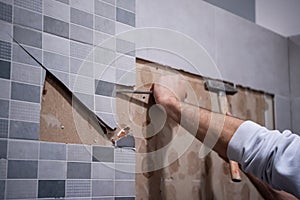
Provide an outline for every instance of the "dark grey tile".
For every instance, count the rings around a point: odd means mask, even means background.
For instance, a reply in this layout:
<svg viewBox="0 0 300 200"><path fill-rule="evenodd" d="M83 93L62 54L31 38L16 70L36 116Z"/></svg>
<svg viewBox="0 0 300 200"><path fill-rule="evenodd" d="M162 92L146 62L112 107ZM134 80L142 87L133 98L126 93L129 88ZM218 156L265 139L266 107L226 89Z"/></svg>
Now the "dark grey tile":
<svg viewBox="0 0 300 200"><path fill-rule="evenodd" d="M24 26L32 28L39 30L42 30L42 15L35 12L27 11L29 10L22 9L18 7L14 7L14 24L18 24Z"/></svg>
<svg viewBox="0 0 300 200"><path fill-rule="evenodd" d="M95 94L107 96L114 97L115 95L115 88L117 86L113 83L108 82L99 80L95 80Z"/></svg>
<svg viewBox="0 0 300 200"><path fill-rule="evenodd" d="M135 14L131 12L118 8L117 7L116 20L119 22L135 27Z"/></svg>
<svg viewBox="0 0 300 200"><path fill-rule="evenodd" d="M45 16L44 17L44 26L43 30L46 32L57 35L62 37L69 38L69 23L64 22L56 19Z"/></svg>
<svg viewBox="0 0 300 200"><path fill-rule="evenodd" d="M11 81L6 79L1 79L0 77L0 92L1 90L0 97L2 99L10 99L11 83Z"/></svg>
<svg viewBox="0 0 300 200"><path fill-rule="evenodd" d="M8 120L4 119L0 119L0 138L7 138L8 136Z"/></svg>
<svg viewBox="0 0 300 200"><path fill-rule="evenodd" d="M116 0L116 6L122 8L123 8L132 12L135 12L135 0Z"/></svg>
<svg viewBox="0 0 300 200"><path fill-rule="evenodd" d="M4 199L5 189L5 180L0 180L0 199Z"/></svg>
<svg viewBox="0 0 300 200"><path fill-rule="evenodd" d="M96 16L95 17L95 29L102 32L113 35L115 34L115 21L110 20L102 17Z"/></svg>
<svg viewBox="0 0 300 200"><path fill-rule="evenodd" d="M0 117L4 118L8 118L9 116L9 102L8 100L4 100L0 99Z"/></svg>
<svg viewBox="0 0 300 200"><path fill-rule="evenodd" d="M42 13L42 0L14 0L14 4L24 8L38 12Z"/></svg>
<svg viewBox="0 0 300 200"><path fill-rule="evenodd" d="M7 157L7 140L0 140L0 159L6 159Z"/></svg>
<svg viewBox="0 0 300 200"><path fill-rule="evenodd" d="M0 179L7 179L7 159L0 159Z"/></svg>
<svg viewBox="0 0 300 200"><path fill-rule="evenodd" d="M91 180L67 180L66 183L66 197L90 197L91 191Z"/></svg>
<svg viewBox="0 0 300 200"><path fill-rule="evenodd" d="M6 193L6 198L9 199L36 199L37 195L37 184L38 184L37 180L7 180Z"/></svg>
<svg viewBox="0 0 300 200"><path fill-rule="evenodd" d="M39 180L38 185L38 198L49 198L53 197L54 198L65 197L65 181L63 180Z"/></svg>
<svg viewBox="0 0 300 200"><path fill-rule="evenodd" d="M61 71L65 72L69 72L69 59L68 57L53 53L45 51L44 51L43 55L44 55L43 61L44 59L44 64L48 69L52 69Z"/></svg>
<svg viewBox="0 0 300 200"><path fill-rule="evenodd" d="M16 44L14 44L13 47L13 61L14 61L18 62L35 66L39 66L38 65L29 55L25 54L27 53ZM29 47L25 47L25 49L31 53L34 57L42 63L42 53L41 49L38 49Z"/></svg>
<svg viewBox="0 0 300 200"><path fill-rule="evenodd" d="M116 197L113 199L118 200L135 200L135 197Z"/></svg>
<svg viewBox="0 0 300 200"><path fill-rule="evenodd" d="M55 0L66 4L69 4L69 0Z"/></svg>
<svg viewBox="0 0 300 200"><path fill-rule="evenodd" d="M40 32L35 31L28 29L17 26L14 26L13 33L15 39L19 42L23 44L24 44L35 47L40 48L42 48L42 33Z"/></svg>
<svg viewBox="0 0 300 200"><path fill-rule="evenodd" d="M38 86L31 85L20 83L12 82L11 93L11 98L15 100L18 100L32 102L39 103L40 101L40 87Z"/></svg>
<svg viewBox="0 0 300 200"><path fill-rule="evenodd" d="M32 179L36 179L37 177L38 165L38 161L20 160L9 160L8 163L8 171L7 178L10 179Z"/></svg>
<svg viewBox="0 0 300 200"><path fill-rule="evenodd" d="M93 197L102 196L114 196L114 181L110 180L93 180L92 183L92 195Z"/></svg>
<svg viewBox="0 0 300 200"><path fill-rule="evenodd" d="M40 142L40 159L53 160L66 160L66 144L54 143L46 143L42 142L41 144Z"/></svg>
<svg viewBox="0 0 300 200"><path fill-rule="evenodd" d="M3 59L10 60L11 58L11 43L2 41L0 41L0 60L1 58Z"/></svg>
<svg viewBox="0 0 300 200"><path fill-rule="evenodd" d="M0 60L0 78L9 79L10 79L11 65L11 63L6 61Z"/></svg>
<svg viewBox="0 0 300 200"><path fill-rule="evenodd" d="M104 2L99 0L95 0L95 14L108 18L114 20L115 18L115 13L116 11L115 6L105 3Z"/></svg>
<svg viewBox="0 0 300 200"><path fill-rule="evenodd" d="M70 21L73 23L87 27L92 29L93 27L93 15L83 11L73 8L71 8L71 12Z"/></svg>
<svg viewBox="0 0 300 200"><path fill-rule="evenodd" d="M90 44L93 44L93 31L94 30L72 24L70 26L70 38L76 41L82 42Z"/></svg>
<svg viewBox="0 0 300 200"><path fill-rule="evenodd" d="M131 56L135 56L135 44L131 42L119 39L117 39L116 44L116 48L117 52L125 54Z"/></svg>
<svg viewBox="0 0 300 200"><path fill-rule="evenodd" d="M110 147L94 146L93 147L93 161L102 162L114 162L114 148Z"/></svg>
<svg viewBox="0 0 300 200"><path fill-rule="evenodd" d="M67 167L67 178L70 179L90 179L91 177L91 163L87 163L73 162L68 162Z"/></svg>
<svg viewBox="0 0 300 200"><path fill-rule="evenodd" d="M39 138L39 130L40 128L39 123L25 122L21 121L17 121L11 120L10 123L9 138L20 139L38 140Z"/></svg>
<svg viewBox="0 0 300 200"><path fill-rule="evenodd" d="M6 21L11 23L12 21L12 5L6 4L2 2L0 2L0 20Z"/></svg>

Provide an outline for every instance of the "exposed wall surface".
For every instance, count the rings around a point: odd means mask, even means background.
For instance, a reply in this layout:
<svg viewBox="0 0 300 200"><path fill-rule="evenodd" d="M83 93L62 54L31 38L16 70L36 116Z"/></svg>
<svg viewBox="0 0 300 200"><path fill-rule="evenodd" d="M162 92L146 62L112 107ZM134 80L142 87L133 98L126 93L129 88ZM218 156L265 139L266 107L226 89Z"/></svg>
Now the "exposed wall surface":
<svg viewBox="0 0 300 200"><path fill-rule="evenodd" d="M289 99L289 79L288 56L288 44L287 39L224 10L216 7L206 2L194 0L186 2L175 0L155 1L138 1L136 5L137 7L137 28L150 27L157 27L171 29L182 33L193 39L205 48L216 64L220 72L222 79L239 84L270 93L275 95L276 100L275 111L276 115L280 115L282 110L289 112L288 104L285 103L285 99ZM164 64L195 73L189 63L170 53L149 49L150 50L138 51L136 56L149 60ZM289 118L281 118L278 116L275 124L278 129L290 128L289 123ZM197 56L197 52L193 53ZM172 9L169 8L172 4Z"/></svg>

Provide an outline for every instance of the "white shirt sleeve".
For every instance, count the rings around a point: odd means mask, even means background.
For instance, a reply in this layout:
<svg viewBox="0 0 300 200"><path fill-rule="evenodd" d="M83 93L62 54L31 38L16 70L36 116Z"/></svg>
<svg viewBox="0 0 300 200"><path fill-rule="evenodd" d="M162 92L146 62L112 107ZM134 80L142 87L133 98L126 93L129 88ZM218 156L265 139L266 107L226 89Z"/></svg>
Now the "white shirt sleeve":
<svg viewBox="0 0 300 200"><path fill-rule="evenodd" d="M268 183L270 185L275 189L279 190L283 190L294 195L298 198L300 198L300 138L299 136L288 131L281 133L278 131L271 131L251 121L247 121L242 123L231 139L228 146L227 153L228 158L231 160L237 161L245 172L250 173L254 175L264 182Z"/></svg>

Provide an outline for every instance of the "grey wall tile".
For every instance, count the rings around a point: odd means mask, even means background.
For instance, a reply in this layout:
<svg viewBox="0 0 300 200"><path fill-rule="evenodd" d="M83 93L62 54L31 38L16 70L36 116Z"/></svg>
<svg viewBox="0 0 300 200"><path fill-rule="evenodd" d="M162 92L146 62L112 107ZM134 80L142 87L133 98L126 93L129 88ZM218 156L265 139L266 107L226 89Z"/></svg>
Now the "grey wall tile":
<svg viewBox="0 0 300 200"><path fill-rule="evenodd" d="M92 95L94 94L94 79L87 77L79 76L75 75L72 75L71 78L70 85L73 91L80 93Z"/></svg>
<svg viewBox="0 0 300 200"><path fill-rule="evenodd" d="M23 139L38 140L39 138L39 127L40 129L39 123L25 122L21 121L17 121L11 120L10 123L9 138L19 139Z"/></svg>
<svg viewBox="0 0 300 200"><path fill-rule="evenodd" d="M98 162L114 162L114 148L110 147L94 146L93 147L93 161Z"/></svg>
<svg viewBox="0 0 300 200"><path fill-rule="evenodd" d="M91 195L91 180L67 180L66 183L66 197L90 197Z"/></svg>
<svg viewBox="0 0 300 200"><path fill-rule="evenodd" d="M128 71L134 71L136 67L135 57L130 56L122 54L117 54L117 57L115 61L115 67L119 69L122 69Z"/></svg>
<svg viewBox="0 0 300 200"><path fill-rule="evenodd" d="M135 181L115 181L115 195L118 196L135 196Z"/></svg>
<svg viewBox="0 0 300 200"><path fill-rule="evenodd" d="M70 0L70 3L71 7L84 11L89 13L93 13L94 7L94 0L84 0L86 1L78 0Z"/></svg>
<svg viewBox="0 0 300 200"><path fill-rule="evenodd" d="M66 146L65 144L55 143L46 143L42 142L41 144L40 142L40 159L51 160L66 160Z"/></svg>
<svg viewBox="0 0 300 200"><path fill-rule="evenodd" d="M43 53L44 57L43 58L44 61L44 65L49 69L52 69L61 71L65 72L69 72L69 59L68 57L53 53L45 51Z"/></svg>
<svg viewBox="0 0 300 200"><path fill-rule="evenodd" d="M117 118L115 114L106 113L100 112L96 112L96 115L104 121L107 125L113 129L117 127L117 120L116 120Z"/></svg>
<svg viewBox="0 0 300 200"><path fill-rule="evenodd" d="M91 177L91 163L86 163L72 162L68 162L67 167L67 178L70 179L90 179Z"/></svg>
<svg viewBox="0 0 300 200"><path fill-rule="evenodd" d="M10 98L11 82L10 80L0 79L0 89L1 93L0 94L0 98L4 99L8 99Z"/></svg>
<svg viewBox="0 0 300 200"><path fill-rule="evenodd" d="M44 33L43 36L43 50L49 51L54 53L58 53L63 55L68 56L70 55L70 41L64 38L60 37L50 34Z"/></svg>
<svg viewBox="0 0 300 200"><path fill-rule="evenodd" d="M125 54L131 56L135 56L135 44L131 42L120 39L117 39L116 42L116 48L117 52Z"/></svg>
<svg viewBox="0 0 300 200"><path fill-rule="evenodd" d="M5 22L1 20L0 21L0 28L1 26L0 33L0 40L8 42L11 42L12 39L11 39L10 35L12 35L12 24Z"/></svg>
<svg viewBox="0 0 300 200"><path fill-rule="evenodd" d="M70 21L73 23L90 28L93 28L93 15L83 11L73 8L71 8L71 16Z"/></svg>
<svg viewBox="0 0 300 200"><path fill-rule="evenodd" d="M90 44L93 44L93 31L94 30L83 27L72 24L70 26L70 38L74 40Z"/></svg>
<svg viewBox="0 0 300 200"><path fill-rule="evenodd" d="M6 159L7 157L7 142L8 144L7 140L0 140L0 159Z"/></svg>
<svg viewBox="0 0 300 200"><path fill-rule="evenodd" d="M82 60L74 58L70 58L70 72L76 74L83 76L93 77L94 73L94 66L92 62Z"/></svg>
<svg viewBox="0 0 300 200"><path fill-rule="evenodd" d="M37 177L38 165L38 161L22 160L9 160L8 163L8 171L7 178L10 179L14 178L15 179L36 179Z"/></svg>
<svg viewBox="0 0 300 200"><path fill-rule="evenodd" d="M116 112L116 99L114 98L102 96L98 95L95 95L95 110L101 112L117 113Z"/></svg>
<svg viewBox="0 0 300 200"><path fill-rule="evenodd" d="M113 163L102 163L98 162L96 163L92 163L92 179L108 179L113 180L115 176L115 168Z"/></svg>
<svg viewBox="0 0 300 200"><path fill-rule="evenodd" d="M14 4L19 6L22 7L38 12L42 13L42 0L14 0Z"/></svg>
<svg viewBox="0 0 300 200"><path fill-rule="evenodd" d="M135 0L116 0L116 6L122 8L123 8L132 12L135 12Z"/></svg>
<svg viewBox="0 0 300 200"><path fill-rule="evenodd" d="M94 45L99 46L104 46L106 48L114 50L115 48L115 39L113 35L110 35L102 32L96 31L94 29ZM114 42L111 42L112 41Z"/></svg>
<svg viewBox="0 0 300 200"><path fill-rule="evenodd" d="M299 59L300 51L300 46L293 42L294 41L289 40L289 57L290 75L290 90L291 96L292 98L296 98L300 96L300 89L299 78L298 78L300 74L300 57Z"/></svg>
<svg viewBox="0 0 300 200"><path fill-rule="evenodd" d="M0 117L4 118L8 118L9 116L9 102L8 100L4 100L0 99Z"/></svg>
<svg viewBox="0 0 300 200"><path fill-rule="evenodd" d="M57 35L62 37L69 38L69 23L64 22L60 20L55 19L50 17L44 16L44 25L43 30L46 32Z"/></svg>
<svg viewBox="0 0 300 200"><path fill-rule="evenodd" d="M115 96L115 84L113 83L108 82L99 80L95 80L95 94L107 96L111 97Z"/></svg>
<svg viewBox="0 0 300 200"><path fill-rule="evenodd" d="M87 94L80 93L76 92L72 93L75 94L72 96L78 98L81 102L91 110L94 110L94 96L92 93L91 95Z"/></svg>
<svg viewBox="0 0 300 200"><path fill-rule="evenodd" d="M117 69L116 72L116 83L121 85L134 86L136 83L136 72L134 71L127 71L119 69Z"/></svg>
<svg viewBox="0 0 300 200"><path fill-rule="evenodd" d="M39 180L38 185L38 198L43 198L52 197L57 198L66 196L65 195L65 181L63 180Z"/></svg>
<svg viewBox="0 0 300 200"><path fill-rule="evenodd" d="M75 58L79 58L85 60L92 61L93 59L93 47L91 45L85 44L78 42L74 42L72 41L70 45L70 55Z"/></svg>
<svg viewBox="0 0 300 200"><path fill-rule="evenodd" d="M114 194L114 182L109 180L93 180L92 183L92 195L93 197L102 196L113 196Z"/></svg>
<svg viewBox="0 0 300 200"><path fill-rule="evenodd" d="M135 27L135 14L119 8L117 8L116 19L119 22Z"/></svg>
<svg viewBox="0 0 300 200"><path fill-rule="evenodd" d="M6 79L10 79L11 65L11 63L7 61L0 60L0 78Z"/></svg>
<svg viewBox="0 0 300 200"><path fill-rule="evenodd" d="M0 58L8 60L12 59L11 58L11 44L7 42L3 41L0 41Z"/></svg>
<svg viewBox="0 0 300 200"><path fill-rule="evenodd" d="M69 0L55 0L66 4L69 4Z"/></svg>
<svg viewBox="0 0 300 200"><path fill-rule="evenodd" d="M299 136L300 134L300 127L299 123L300 115L298 112L300 107L300 98L293 98L291 102L291 110L292 110L291 114L292 126L292 130L293 132L298 134ZM278 115L282 115L281 113Z"/></svg>
<svg viewBox="0 0 300 200"><path fill-rule="evenodd" d="M115 150L115 162L118 163L129 163L134 164L136 159L136 153L131 149L118 148L116 149Z"/></svg>
<svg viewBox="0 0 300 200"><path fill-rule="evenodd" d="M116 54L114 50L109 49L98 46L99 47L95 48L94 53L95 54L94 57L96 59L94 59L96 63L99 63L111 66L113 66L114 62L116 58Z"/></svg>
<svg viewBox="0 0 300 200"><path fill-rule="evenodd" d="M28 29L17 26L14 26L14 37L18 42L31 46L39 48L42 48L42 33L40 32L35 31Z"/></svg>
<svg viewBox="0 0 300 200"><path fill-rule="evenodd" d="M82 161L91 162L92 155L92 151L91 146L86 145L72 144L68 144L67 147L67 160L70 161Z"/></svg>
<svg viewBox="0 0 300 200"><path fill-rule="evenodd" d="M11 98L15 100L18 100L32 102L39 103L40 101L40 87L38 86L24 84L22 83L12 82L11 93Z"/></svg>
<svg viewBox="0 0 300 200"><path fill-rule="evenodd" d="M95 28L94 26L95 30L96 30L109 34L114 35L115 33L115 21L110 20L102 17L96 16L95 17Z"/></svg>
<svg viewBox="0 0 300 200"><path fill-rule="evenodd" d="M67 163L63 161L48 161L40 160L39 162L39 166L38 179L47 180L62 180L66 179L67 169Z"/></svg>
<svg viewBox="0 0 300 200"><path fill-rule="evenodd" d="M290 106L291 106L289 97L277 96L275 94L274 101L274 108L275 114L274 118L275 122L275 128L281 131L283 131L287 129L290 130L291 128L291 123L292 121L290 112L286 112L286 111L291 109Z"/></svg>
<svg viewBox="0 0 300 200"><path fill-rule="evenodd" d="M0 119L0 138L7 138L8 136L8 120L4 119Z"/></svg>
<svg viewBox="0 0 300 200"><path fill-rule="evenodd" d="M37 196L37 180L7 180L6 197L8 199L35 199Z"/></svg>
<svg viewBox="0 0 300 200"><path fill-rule="evenodd" d="M131 164L116 164L115 167L115 179L125 179L129 180L127 179L135 180L135 165Z"/></svg>
<svg viewBox="0 0 300 200"><path fill-rule="evenodd" d="M39 147L39 143L37 142L26 141L10 140L9 142L8 155L8 159L23 159L32 160L36 160L38 159Z"/></svg>
<svg viewBox="0 0 300 200"><path fill-rule="evenodd" d="M5 195L5 180L0 180L0 199L4 199Z"/></svg>
<svg viewBox="0 0 300 200"><path fill-rule="evenodd" d="M44 0L44 15L46 15L63 21L68 22L70 21L70 8L67 4L59 2L60 1L54 0Z"/></svg>
<svg viewBox="0 0 300 200"><path fill-rule="evenodd" d="M0 159L0 179L6 179L7 177L7 160L5 159Z"/></svg>
<svg viewBox="0 0 300 200"><path fill-rule="evenodd" d="M40 68L22 64L18 63L13 63L12 66L12 75L11 79L15 81L27 83L39 85L41 84L42 74L42 69Z"/></svg>
<svg viewBox="0 0 300 200"><path fill-rule="evenodd" d="M116 16L115 12L116 12L115 6L111 5L99 0L95 0L95 14L108 18L114 20L115 18L115 14Z"/></svg>
<svg viewBox="0 0 300 200"><path fill-rule="evenodd" d="M113 199L118 200L135 200L135 197L116 197Z"/></svg>
<svg viewBox="0 0 300 200"><path fill-rule="evenodd" d="M39 66L38 65L30 56L26 54L26 53L22 48L15 44L13 46L13 61L14 61L18 62L35 66ZM25 47L27 51L28 51L38 60L42 63L42 51L39 49L29 47Z"/></svg>
<svg viewBox="0 0 300 200"><path fill-rule="evenodd" d="M64 84L68 87L69 87L70 77L69 73L67 73L63 72L50 69L50 73L51 71L56 77L57 78Z"/></svg>
<svg viewBox="0 0 300 200"><path fill-rule="evenodd" d="M116 22L116 35L121 34L121 33L131 31L135 29L135 27L130 26L126 24L118 22Z"/></svg>
<svg viewBox="0 0 300 200"><path fill-rule="evenodd" d="M0 2L0 20L6 21L11 23L12 21L12 6L8 4L6 4L2 2Z"/></svg>
<svg viewBox="0 0 300 200"><path fill-rule="evenodd" d="M104 2L114 5L116 4L115 0L101 0Z"/></svg>
<svg viewBox="0 0 300 200"><path fill-rule="evenodd" d="M116 81L116 68L109 65L101 64L96 63L94 69L94 78L99 80L108 82L115 83Z"/></svg>
<svg viewBox="0 0 300 200"><path fill-rule="evenodd" d="M32 12L18 7L14 7L14 16L13 21L14 19L14 24L16 24L32 28L39 30L42 30L42 15L35 12Z"/></svg>

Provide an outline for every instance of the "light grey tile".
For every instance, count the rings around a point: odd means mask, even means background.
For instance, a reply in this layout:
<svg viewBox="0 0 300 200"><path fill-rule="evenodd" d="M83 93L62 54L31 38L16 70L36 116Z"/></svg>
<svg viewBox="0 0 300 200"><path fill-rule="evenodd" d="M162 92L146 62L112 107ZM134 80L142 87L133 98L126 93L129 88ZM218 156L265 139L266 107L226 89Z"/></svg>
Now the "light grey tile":
<svg viewBox="0 0 300 200"><path fill-rule="evenodd" d="M115 179L124 179L129 180L127 179L135 180L135 165L129 164L116 164L115 167Z"/></svg>
<svg viewBox="0 0 300 200"><path fill-rule="evenodd" d="M11 58L11 44L7 42L3 41L0 41L0 58L8 60L12 59Z"/></svg>
<svg viewBox="0 0 300 200"><path fill-rule="evenodd" d="M70 86L73 91L79 93L87 94L92 95L94 94L94 79L87 77L79 76L75 75L71 75Z"/></svg>
<svg viewBox="0 0 300 200"><path fill-rule="evenodd" d="M83 11L90 13L93 13L94 7L94 0L84 0L86 1L78 0L70 0L70 3L71 7L76 8Z"/></svg>
<svg viewBox="0 0 300 200"><path fill-rule="evenodd" d="M66 179L67 169L67 163L63 161L46 161L40 160L39 163L39 168L38 179L49 180L62 180Z"/></svg>
<svg viewBox="0 0 300 200"><path fill-rule="evenodd" d="M99 80L96 79L95 82L95 94L100 95L111 97L115 97L115 84L113 83L108 82Z"/></svg>
<svg viewBox="0 0 300 200"><path fill-rule="evenodd" d="M10 79L11 69L11 63L7 61L0 60L0 78L5 79Z"/></svg>
<svg viewBox="0 0 300 200"><path fill-rule="evenodd" d="M92 195L93 197L102 196L113 196L114 194L114 182L109 180L93 180L92 183Z"/></svg>
<svg viewBox="0 0 300 200"><path fill-rule="evenodd" d="M95 17L95 28L94 26L95 30L96 30L109 34L114 35L115 33L115 21L110 20L102 17L96 16Z"/></svg>
<svg viewBox="0 0 300 200"><path fill-rule="evenodd" d="M93 28L93 15L83 11L73 8L71 8L71 16L70 20L71 22L79 25L84 26L88 28Z"/></svg>
<svg viewBox="0 0 300 200"><path fill-rule="evenodd" d="M11 79L15 81L39 85L41 84L41 70L42 70L41 68L33 67L28 65L24 65L19 63L13 63L12 66L12 75Z"/></svg>
<svg viewBox="0 0 300 200"><path fill-rule="evenodd" d="M106 123L106 125L108 125L111 129L115 129L117 126L117 116L114 114L100 112L96 112L96 115Z"/></svg>
<svg viewBox="0 0 300 200"><path fill-rule="evenodd" d="M66 144L56 143L46 143L42 142L41 144L40 142L40 159L45 160L66 160Z"/></svg>
<svg viewBox="0 0 300 200"><path fill-rule="evenodd" d="M6 195L7 199L21 199L32 198L32 199L37 197L37 184L38 186L37 180L7 180L7 182Z"/></svg>
<svg viewBox="0 0 300 200"><path fill-rule="evenodd" d="M49 197L54 198L60 198L65 196L65 180L39 180L38 185L38 198L45 198Z"/></svg>
<svg viewBox="0 0 300 200"><path fill-rule="evenodd" d="M135 12L135 0L116 0L116 6L122 8L123 8L132 12Z"/></svg>
<svg viewBox="0 0 300 200"><path fill-rule="evenodd" d="M135 27L135 14L119 8L117 8L116 19L119 22Z"/></svg>
<svg viewBox="0 0 300 200"><path fill-rule="evenodd" d="M67 167L67 178L70 179L90 179L91 177L91 163L87 163L73 162L68 162Z"/></svg>
<svg viewBox="0 0 300 200"><path fill-rule="evenodd" d="M68 5L69 4L69 0L55 0L61 2Z"/></svg>
<svg viewBox="0 0 300 200"><path fill-rule="evenodd" d="M292 109L289 107L291 106L289 97L278 96L278 95L274 97L274 102L275 120L275 128L281 131L283 131L287 129L290 130L291 128L291 122L292 122L290 113L285 111Z"/></svg>
<svg viewBox="0 0 300 200"><path fill-rule="evenodd" d="M93 162L92 165L92 179L108 179L113 180L115 177L115 168L113 163L99 163Z"/></svg>
<svg viewBox="0 0 300 200"><path fill-rule="evenodd" d="M93 161L96 162L114 162L114 148L110 147L96 146L91 147L93 148Z"/></svg>
<svg viewBox="0 0 300 200"><path fill-rule="evenodd" d="M81 101L79 102L82 102L85 106L91 110L94 110L94 96L95 95L91 94L92 95L86 94L81 93L75 92L73 93L73 97L79 98L77 99Z"/></svg>
<svg viewBox="0 0 300 200"><path fill-rule="evenodd" d="M7 177L7 159L0 159L0 179L6 179Z"/></svg>
<svg viewBox="0 0 300 200"><path fill-rule="evenodd" d="M0 119L0 138L7 138L8 136L8 129L9 131L8 126L8 120L6 119Z"/></svg>
<svg viewBox="0 0 300 200"><path fill-rule="evenodd" d="M94 54L95 54L94 57L96 59L94 59L96 63L99 63L111 66L113 65L116 58L116 54L114 50L109 49L100 47L99 45L96 49L95 47Z"/></svg>
<svg viewBox="0 0 300 200"><path fill-rule="evenodd" d="M50 73L51 71L57 79L58 78L64 85L65 83L65 86L69 87L70 83L69 85L70 79L70 74L68 73L63 72L50 69Z"/></svg>
<svg viewBox="0 0 300 200"><path fill-rule="evenodd" d="M66 197L90 197L91 195L91 180L67 180L66 183Z"/></svg>
<svg viewBox="0 0 300 200"><path fill-rule="evenodd" d="M134 86L136 83L136 72L134 71L127 71L119 69L117 69L116 72L116 83L121 85Z"/></svg>
<svg viewBox="0 0 300 200"><path fill-rule="evenodd" d="M95 110L101 112L116 113L116 99L111 97L102 96L98 95L95 95Z"/></svg>
<svg viewBox="0 0 300 200"><path fill-rule="evenodd" d="M8 144L7 146L7 140L0 140L0 159L6 159L7 157L7 148Z"/></svg>
<svg viewBox="0 0 300 200"><path fill-rule="evenodd" d="M116 22L116 35L126 32L127 32L131 31L135 29L135 27L130 26L126 24L118 22Z"/></svg>
<svg viewBox="0 0 300 200"><path fill-rule="evenodd" d="M20 121L16 121L12 120L10 121L9 138L19 139L23 139L38 140L39 138L39 127L40 129L39 123L26 122Z"/></svg>
<svg viewBox="0 0 300 200"><path fill-rule="evenodd" d="M6 4L13 5L13 0L0 0L2 2Z"/></svg>
<svg viewBox="0 0 300 200"><path fill-rule="evenodd" d="M59 2L60 1L52 0L44 0L44 15L46 15L63 21L68 22L70 21L70 8L67 4Z"/></svg>
<svg viewBox="0 0 300 200"><path fill-rule="evenodd" d="M39 30L42 30L42 15L35 12L32 12L18 7L14 7L14 24L16 24L32 28Z"/></svg>
<svg viewBox="0 0 300 200"><path fill-rule="evenodd" d="M3 118L8 118L9 116L9 102L8 100L4 100L0 99L0 117Z"/></svg>
<svg viewBox="0 0 300 200"><path fill-rule="evenodd" d="M40 87L38 86L30 85L21 83L13 82L12 81L11 94L11 98L15 100L25 101L39 103L40 101Z"/></svg>
<svg viewBox="0 0 300 200"><path fill-rule="evenodd" d="M71 55L70 54L70 41L66 39L50 34L44 33L43 36L43 50L49 51L55 53L61 54L67 56Z"/></svg>
<svg viewBox="0 0 300 200"><path fill-rule="evenodd" d="M128 71L135 71L136 67L136 61L135 57L130 56L122 54L117 54L117 57L115 61L115 66L116 68Z"/></svg>
<svg viewBox="0 0 300 200"><path fill-rule="evenodd" d="M127 55L131 56L135 56L135 44L131 42L120 39L117 39L116 42L116 49L118 53L126 54Z"/></svg>
<svg viewBox="0 0 300 200"><path fill-rule="evenodd" d="M290 75L290 89L291 97L293 98L297 97L296 98L300 96L300 82L298 76L299 78L300 72L300 56L299 58L300 52L300 46L295 43L291 41L289 41L289 57Z"/></svg>
<svg viewBox="0 0 300 200"><path fill-rule="evenodd" d="M91 162L92 155L92 151L91 146L86 145L72 144L68 144L67 147L67 160L70 161L84 161Z"/></svg>
<svg viewBox="0 0 300 200"><path fill-rule="evenodd" d="M8 157L8 159L22 159L33 160L37 160L38 158L39 147L39 143L37 142L28 141L14 140L9 140Z"/></svg>
<svg viewBox="0 0 300 200"><path fill-rule="evenodd" d="M9 80L1 79L0 80L0 89L1 93L0 94L0 98L5 99L9 99L10 97L10 92L11 82Z"/></svg>
<svg viewBox="0 0 300 200"><path fill-rule="evenodd" d="M31 65L35 66L39 66L38 65L30 56L26 54L26 53L22 48L15 44L13 46L13 61L14 61ZM42 51L39 49L29 47L25 47L25 49L31 53L35 58L41 62L42 62Z"/></svg>
<svg viewBox="0 0 300 200"><path fill-rule="evenodd" d="M9 160L8 163L8 171L7 178L10 179L36 179L37 177L38 165L38 161L22 160Z"/></svg>
<svg viewBox="0 0 300 200"><path fill-rule="evenodd" d="M27 8L27 9L42 13L42 0L14 0L14 4L19 6L22 7Z"/></svg>
<svg viewBox="0 0 300 200"><path fill-rule="evenodd" d="M92 62L82 60L74 58L70 58L70 72L79 75L84 76L93 77L94 73L94 66Z"/></svg>
<svg viewBox="0 0 300 200"><path fill-rule="evenodd" d="M136 155L135 151L131 149L130 149L119 148L115 149L115 162L118 163L129 163L134 164L136 161Z"/></svg>
<svg viewBox="0 0 300 200"><path fill-rule="evenodd" d="M69 59L68 57L53 53L45 51L43 53L44 57L43 58L44 61L44 65L49 69L52 69L61 71L65 72L69 72Z"/></svg>
<svg viewBox="0 0 300 200"><path fill-rule="evenodd" d="M10 35L14 35L12 34L13 30L12 32L13 28L12 30L12 24L5 22L1 20L0 21L0 28L1 26L0 33L0 40L7 42L11 42L12 40L10 36Z"/></svg>
<svg viewBox="0 0 300 200"><path fill-rule="evenodd" d="M44 25L43 30L48 33L54 34L62 37L69 38L69 23L67 23L63 21L55 19L50 17L44 16Z"/></svg>
<svg viewBox="0 0 300 200"><path fill-rule="evenodd" d="M6 4L2 2L0 2L0 20L6 21L11 23L12 21L12 5Z"/></svg>
<svg viewBox="0 0 300 200"><path fill-rule="evenodd" d="M97 31L94 30L94 42L93 44L100 47L107 48L113 50L117 49L116 48L115 45L116 47L115 41L115 37L112 35Z"/></svg>
<svg viewBox="0 0 300 200"><path fill-rule="evenodd" d="M95 64L94 77L94 78L99 80L104 81L115 83L116 81L116 68L108 65L102 64Z"/></svg>
<svg viewBox="0 0 300 200"><path fill-rule="evenodd" d="M93 47L90 45L72 41L70 45L70 55L73 57L89 61L92 61L93 59Z"/></svg>
<svg viewBox="0 0 300 200"><path fill-rule="evenodd" d="M94 30L72 24L70 26L70 38L74 40L90 44L93 44L93 31Z"/></svg>
<svg viewBox="0 0 300 200"><path fill-rule="evenodd" d="M110 19L115 20L115 16L116 14L115 15L116 10L115 6L111 5L112 4L108 4L100 0L95 0L95 14L105 17Z"/></svg>
<svg viewBox="0 0 300 200"><path fill-rule="evenodd" d="M115 195L118 196L135 196L135 181L115 181Z"/></svg>
<svg viewBox="0 0 300 200"><path fill-rule="evenodd" d="M39 48L42 48L42 33L40 32L35 31L28 29L17 26L14 26L14 38L19 42L23 44Z"/></svg>
<svg viewBox="0 0 300 200"><path fill-rule="evenodd" d="M115 0L101 0L104 2L114 5L116 4Z"/></svg>

